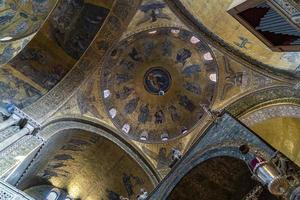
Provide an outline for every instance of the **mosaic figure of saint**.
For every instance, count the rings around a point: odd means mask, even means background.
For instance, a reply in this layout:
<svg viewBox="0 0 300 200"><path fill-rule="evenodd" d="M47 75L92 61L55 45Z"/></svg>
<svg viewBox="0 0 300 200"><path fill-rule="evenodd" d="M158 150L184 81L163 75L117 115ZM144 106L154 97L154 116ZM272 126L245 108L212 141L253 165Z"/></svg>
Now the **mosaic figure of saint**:
<svg viewBox="0 0 300 200"><path fill-rule="evenodd" d="M172 105L167 109L170 111L171 117L173 122L179 121L180 119L179 113L177 111L176 107L173 105Z"/></svg>
<svg viewBox="0 0 300 200"><path fill-rule="evenodd" d="M143 146L142 148L145 153L152 159L153 159L157 162L156 167L157 170L161 170L168 169L171 162L172 156L172 152L171 150L167 150L165 147L162 147L160 148L158 153L153 152L153 151ZM183 149L182 143L179 143L175 148L181 150Z"/></svg>
<svg viewBox="0 0 300 200"><path fill-rule="evenodd" d="M193 112L194 111L196 107L193 103L194 102L191 102L187 96L183 95L178 95L179 100L179 104L185 108L187 110L191 112Z"/></svg>
<svg viewBox="0 0 300 200"><path fill-rule="evenodd" d="M201 68L200 65L196 64L192 65L191 65L185 68L184 69L182 72L185 76L190 77L194 74L201 72Z"/></svg>
<svg viewBox="0 0 300 200"><path fill-rule="evenodd" d="M172 54L172 42L170 40L166 39L165 40L162 44L162 55L165 56L171 56Z"/></svg>
<svg viewBox="0 0 300 200"><path fill-rule="evenodd" d="M137 61L141 61L142 60L142 56L141 55L137 50L136 48L133 48L131 52L128 54L132 60Z"/></svg>
<svg viewBox="0 0 300 200"><path fill-rule="evenodd" d="M138 117L139 122L143 123L144 124L146 123L149 117L149 109L148 105L145 105L140 108L140 113Z"/></svg>
<svg viewBox="0 0 300 200"><path fill-rule="evenodd" d="M140 20L138 21L136 25L138 26L139 25L148 22L155 22L159 19L165 19L169 20L171 19L167 14L163 13L163 9L166 7L166 3L158 2L150 2L152 3L147 3L142 5L140 8L140 10L144 13L144 17Z"/></svg>
<svg viewBox="0 0 300 200"><path fill-rule="evenodd" d="M201 88L199 84L195 83L185 82L183 85L184 88L189 91L197 95L200 95L201 93Z"/></svg>
<svg viewBox="0 0 300 200"><path fill-rule="evenodd" d="M40 64L46 64L47 62L46 52L44 52L40 50L32 48L26 48L28 49L24 49L20 54L22 62L23 61L35 61L39 63Z"/></svg>
<svg viewBox="0 0 300 200"><path fill-rule="evenodd" d="M124 83L132 79L132 77L128 74L118 74L120 73L116 74L116 80L117 84Z"/></svg>
<svg viewBox="0 0 300 200"><path fill-rule="evenodd" d="M232 84L232 86L241 86L242 84L244 73L242 72L237 72L233 74L230 74L227 76L225 78L228 84Z"/></svg>
<svg viewBox="0 0 300 200"><path fill-rule="evenodd" d="M13 56L16 51L16 49L12 47L12 46L10 43L9 45L5 47L3 51L0 55L0 64L4 64L8 62Z"/></svg>
<svg viewBox="0 0 300 200"><path fill-rule="evenodd" d="M14 15L13 13L8 13L8 14L1 16L0 17L0 25L2 25L2 26L8 23L13 19Z"/></svg>
<svg viewBox="0 0 300 200"><path fill-rule="evenodd" d="M164 76L162 74L156 73L149 73L148 79L151 84L155 89L159 91L159 89L160 91L163 86L164 88L165 83Z"/></svg>
<svg viewBox="0 0 300 200"><path fill-rule="evenodd" d="M144 52L146 56L152 55L151 54L155 47L155 45L153 41L148 41L144 43Z"/></svg>
<svg viewBox="0 0 300 200"><path fill-rule="evenodd" d="M130 88L126 86L124 86L121 90L116 93L116 98L124 100L125 99L135 90L132 88Z"/></svg>
<svg viewBox="0 0 300 200"><path fill-rule="evenodd" d="M127 193L129 197L133 195L134 191L133 193L133 186L131 180L131 176L126 174L127 173L123 173L123 178L122 176L123 183L127 192Z"/></svg>
<svg viewBox="0 0 300 200"><path fill-rule="evenodd" d="M156 112L154 116L155 116L155 123L158 124L164 123L165 119L165 118L164 114L162 110L160 110Z"/></svg>
<svg viewBox="0 0 300 200"><path fill-rule="evenodd" d="M107 194L108 200L120 200L120 195L119 194L115 192L110 190L106 190Z"/></svg>
<svg viewBox="0 0 300 200"><path fill-rule="evenodd" d="M192 56L192 52L190 50L183 48L184 49L180 49L177 54L176 58L176 62L185 65L186 62L188 58L190 58Z"/></svg>
<svg viewBox="0 0 300 200"><path fill-rule="evenodd" d="M132 70L134 67L134 63L125 59L121 61L120 64L121 66L128 70Z"/></svg>
<svg viewBox="0 0 300 200"><path fill-rule="evenodd" d="M129 114L133 113L136 108L139 101L139 98L133 98L135 99L131 99L126 105L124 111L125 109L125 113Z"/></svg>

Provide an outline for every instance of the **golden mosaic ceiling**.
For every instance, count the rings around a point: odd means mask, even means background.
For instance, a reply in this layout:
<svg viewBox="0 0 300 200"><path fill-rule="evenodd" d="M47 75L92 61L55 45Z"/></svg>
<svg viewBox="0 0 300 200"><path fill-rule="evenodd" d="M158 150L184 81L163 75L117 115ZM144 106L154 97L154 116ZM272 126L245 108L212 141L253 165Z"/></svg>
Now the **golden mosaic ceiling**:
<svg viewBox="0 0 300 200"><path fill-rule="evenodd" d="M133 147L139 149L162 176L169 173L173 147L185 153L211 121L210 110L221 110L231 102L238 100L241 96L263 88L286 83L272 76L268 77L256 70L251 70L247 63L235 60L212 44L213 51L196 32L192 33L174 14L164 1L147 0L142 2L135 16L127 28L129 21L121 19L130 11L117 6L116 1L98 0L67 1L61 0L43 27L22 52L0 69L0 92L0 101L12 103L22 108L33 105L27 113L36 114L34 118L45 124L67 118L85 119L96 124L102 123L118 132L126 139L132 139ZM135 197L141 187L145 187L150 192L152 188L149 178L135 161L119 148L106 139L81 132L64 141L64 145L55 152L34 175L49 182L56 187L66 189L72 196L96 200L99 196L107 198L116 194ZM206 27L236 49L267 65L288 70L295 70L300 63L299 53L280 53L271 51L226 12L232 0L184 0L183 5ZM271 144L274 137L270 137L271 132L283 137L279 132L288 128L282 123L288 124L290 141L297 139L294 135L297 131L298 119L290 119L278 118L250 127ZM133 191L128 193L128 188L124 182L129 177L135 183ZM283 152L299 161L297 148ZM273 145L281 151L289 148ZM21 78L27 84L21 84L17 78ZM236 180L236 188L243 181ZM138 183L139 178L145 180L143 184ZM112 49L113 41L117 43ZM118 41L123 32L122 40ZM298 140L291 145L297 145ZM277 132L272 128L277 127ZM41 96L45 97L38 101Z"/></svg>
<svg viewBox="0 0 300 200"><path fill-rule="evenodd" d="M0 40L1 42L14 40L23 38L37 31L40 26L44 21L55 4L57 0L38 0L28 1L8 0L4 0L0 2L0 22L1 26L0 35Z"/></svg>
<svg viewBox="0 0 300 200"><path fill-rule="evenodd" d="M36 32L44 22L47 17L51 11L55 6L57 0L38 0L28 1L8 0L0 1L0 27L1 25L0 34L0 64L4 64L6 63L24 48L26 44L30 41Z"/></svg>
<svg viewBox="0 0 300 200"><path fill-rule="evenodd" d="M120 42L112 52L106 63L102 72L101 87L104 104L108 113L116 127L125 135L132 139L144 142L162 142L173 139L186 134L194 127L204 114L203 106L209 107L212 102L217 79L217 64L209 47L202 41L190 32L182 29L174 28L161 28L146 31L135 35Z"/></svg>
<svg viewBox="0 0 300 200"><path fill-rule="evenodd" d="M41 154L36 158L33 166L29 169L29 173L26 178L18 186L29 190L24 190L36 199L44 199L45 195L39 190L32 186L50 184L67 192L72 198L89 200L98 199L111 199L122 196L132 199L138 194L141 188L151 191L153 186L149 177L137 162L120 147L111 141L98 135L78 130L73 130L68 132L58 134L50 139L43 149Z"/></svg>
<svg viewBox="0 0 300 200"><path fill-rule="evenodd" d="M18 31L18 23L26 23L31 30L35 30L34 33L28 36L22 32L10 41L0 41L0 91L1 89L0 99L2 103L10 103L22 108L29 106L50 91L74 66L92 42L97 33L104 23L106 18L109 14L113 1L98 0L97 2L91 1L57 1L44 1L3 1L3 17L0 16L0 23L8 23L1 25L0 37L12 37L10 30ZM14 18L10 20L5 13L9 11L15 12ZM41 25L43 26L35 33L36 29ZM26 19L25 13L28 15Z"/></svg>
<svg viewBox="0 0 300 200"><path fill-rule="evenodd" d="M278 69L281 69L291 71L298 70L300 63L300 52L289 52L285 53L279 52L275 52L268 48L265 44L249 31L233 17L227 12L230 8L231 4L234 0L180 0L173 2L179 10L182 10L183 15L187 16L195 21L195 23L208 29L209 33L216 36L222 40L232 48L241 52L262 63Z"/></svg>

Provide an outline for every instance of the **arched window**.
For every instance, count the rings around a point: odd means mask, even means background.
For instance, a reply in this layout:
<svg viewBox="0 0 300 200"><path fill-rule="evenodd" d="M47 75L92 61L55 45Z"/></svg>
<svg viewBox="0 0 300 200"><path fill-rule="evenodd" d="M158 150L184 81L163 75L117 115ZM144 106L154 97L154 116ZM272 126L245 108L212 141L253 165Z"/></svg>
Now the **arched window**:
<svg viewBox="0 0 300 200"><path fill-rule="evenodd" d="M46 200L57 200L59 196L59 194L58 193L54 191L50 191L50 192L46 198Z"/></svg>

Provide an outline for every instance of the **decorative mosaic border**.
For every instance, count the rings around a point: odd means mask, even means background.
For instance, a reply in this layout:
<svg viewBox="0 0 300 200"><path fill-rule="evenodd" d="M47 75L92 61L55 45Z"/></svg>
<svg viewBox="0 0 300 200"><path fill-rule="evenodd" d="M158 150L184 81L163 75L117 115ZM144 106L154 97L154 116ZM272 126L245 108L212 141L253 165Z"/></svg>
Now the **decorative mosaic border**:
<svg viewBox="0 0 300 200"><path fill-rule="evenodd" d="M261 107L267 103L278 101L276 102L285 102L293 104L300 104L300 91L287 86L278 86L276 87L268 88L257 91L249 94L239 99L225 108L225 110L232 114L234 116L239 117L259 107Z"/></svg>
<svg viewBox="0 0 300 200"><path fill-rule="evenodd" d="M286 104L280 105L271 105L264 108L262 108L246 114L246 115L241 117L240 119L245 125L249 127L266 120L277 117L289 117L300 118L300 105L290 105Z"/></svg>

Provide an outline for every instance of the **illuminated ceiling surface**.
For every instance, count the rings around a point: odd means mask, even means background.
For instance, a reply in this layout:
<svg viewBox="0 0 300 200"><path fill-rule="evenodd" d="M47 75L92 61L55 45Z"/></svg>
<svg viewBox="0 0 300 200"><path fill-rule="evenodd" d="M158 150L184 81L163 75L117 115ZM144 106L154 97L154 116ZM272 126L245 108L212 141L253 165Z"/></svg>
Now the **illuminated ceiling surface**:
<svg viewBox="0 0 300 200"><path fill-rule="evenodd" d="M36 32L40 27L56 4L57 0L34 0L30 1L8 0L0 1L0 27L1 25L0 34L0 65L5 63L23 49L26 44L30 41Z"/></svg>
<svg viewBox="0 0 300 200"><path fill-rule="evenodd" d="M189 132L201 118L204 113L202 106L209 106L212 102L217 79L217 66L210 48L204 43L188 31L175 28L162 28L140 33L120 42L112 52L105 65L102 74L101 83L102 93L104 104L109 115L116 126L127 137L144 142L160 142L175 138L184 135Z"/></svg>
<svg viewBox="0 0 300 200"><path fill-rule="evenodd" d="M52 89L73 68L90 45L98 31L102 26L111 9L112 2L104 2L104 0L95 2L91 1L59 1L55 6L53 1L51 5L56 8L48 11L49 16L46 20L39 15L39 24L43 26L37 32L28 36L24 35L23 39L18 39L11 41L0 42L0 72L0 98L2 102L11 103L21 108L29 106ZM33 9L40 4L50 9L50 5L50 1L37 1L40 3L35 3L35 1L24 1L23 5L18 12L23 13L25 8ZM17 27L15 21L7 22L7 26ZM30 28L35 25L29 22L25 21ZM40 13L32 11L33 15L37 15ZM19 8L16 4L15 9ZM42 9L41 5L37 8ZM10 4L6 4L13 6L13 3ZM6 8L11 10L12 8ZM46 12L43 16L46 16Z"/></svg>
<svg viewBox="0 0 300 200"><path fill-rule="evenodd" d="M185 153L190 145L202 132L202 128L210 122L205 112L218 100L223 106L226 102L216 98L225 86L221 79L232 79L232 92L227 94L237 101L240 96L237 73L245 74L242 70L235 74L220 74L222 63L218 65L211 49L201 38L189 31L179 28L186 26L167 16L171 11L165 2L146 0L146 6L163 6L157 12L164 17L153 22L151 16L144 12L141 7L126 33L105 58L103 66L99 66L89 84L80 92L73 94L81 97L81 106L93 105L86 110L92 113L98 113L93 118L93 122L103 122L119 131L125 139L132 139L133 148L139 149L159 171L169 172L169 165L174 147ZM106 48L105 38L100 42L93 39L104 23L115 18L107 17L110 12L115 1L97 0L78 1L81 5L73 7L68 3L73 2L62 0L45 25L37 34L29 45L0 71L1 84L9 86L0 88L2 101L17 103L22 107L27 106L54 88L81 57L91 44L96 44L94 48ZM42 151L43 163L34 173L27 175L38 183L51 185L68 191L70 195L83 199L116 198L120 195L127 197L134 198L142 187L149 191L153 189L150 179L134 159L113 143L101 137L79 131L49 142L56 143L50 148L55 148L51 155ZM287 53L273 52L230 15L226 12L233 0L182 0L181 2L194 17L213 33L238 50L254 59L278 69L293 71L297 69L300 63L300 53L295 52ZM223 198L221 193L240 195L244 194L240 184L248 180L246 187L251 186L249 171L239 161L222 158L197 167L180 182L173 192L173 199L185 199L191 191L200 195L208 191L206 198L214 199ZM0 1L0 25L4 27L0 32L0 38L7 40L0 42L0 63L6 63L12 56L2 59L13 46L14 55L22 49L33 36L56 2L52 0L28 1ZM273 146L300 165L299 148L299 119L290 117L275 117L250 126L251 129ZM65 109L61 117L88 118L92 115L79 114L75 103L57 108L59 112ZM37 93L26 85L22 87L16 77L21 78L37 89ZM216 55L220 54L230 61L230 57L215 48ZM128 186L129 178L133 186L132 192ZM95 57L80 66L85 70L86 65ZM258 72L252 76L259 80L258 74L264 76ZM33 186L32 182L19 184ZM68 12L73 22L69 23ZM73 84L71 78L67 84ZM76 110L72 116L71 109Z"/></svg>
<svg viewBox="0 0 300 200"><path fill-rule="evenodd" d="M300 120L298 116L299 110L299 106L292 104L288 104L280 103L278 104L270 104L254 110L242 116L242 120L246 118L251 119L255 118L257 121L250 123L249 127L272 146L279 150L297 164L300 165L300 149L298 148L300 143L300 137L299 133L300 125ZM264 116L260 120L258 115ZM267 114L263 113L267 112Z"/></svg>
<svg viewBox="0 0 300 200"><path fill-rule="evenodd" d="M7 41L19 39L23 38L37 31L40 26L44 21L55 4L57 0L40 0L24 1L8 0L4 0L0 2L0 17L1 21L0 40L3 41Z"/></svg>
<svg viewBox="0 0 300 200"><path fill-rule="evenodd" d="M271 50L261 41L249 31L227 12L233 0L179 0L180 4L182 4L198 22L202 23L205 27L209 29L212 33L216 35L234 48L259 61L275 68L293 71L300 65L300 53L296 52L283 53L279 52L274 52Z"/></svg>
<svg viewBox="0 0 300 200"><path fill-rule="evenodd" d="M298 148L300 143L300 139L299 130L300 120L299 118L285 117L277 117L268 119L260 123L254 125L250 128L264 139L270 143L274 148L279 149L287 156L296 163L300 166L300 149Z"/></svg>
<svg viewBox="0 0 300 200"><path fill-rule="evenodd" d="M38 163L37 168L30 169L29 177L19 184L26 189L28 193L37 199L41 199L40 195L46 195L39 192L37 187L37 191L33 186L40 185L49 184L66 191L72 198L76 198L89 200L100 199L110 199L121 196L125 197L134 198L139 192L142 187L151 192L153 186L148 176L134 159L118 146L107 139L92 133L76 130L65 133L61 133L51 138L43 149L41 155L34 161Z"/></svg>

